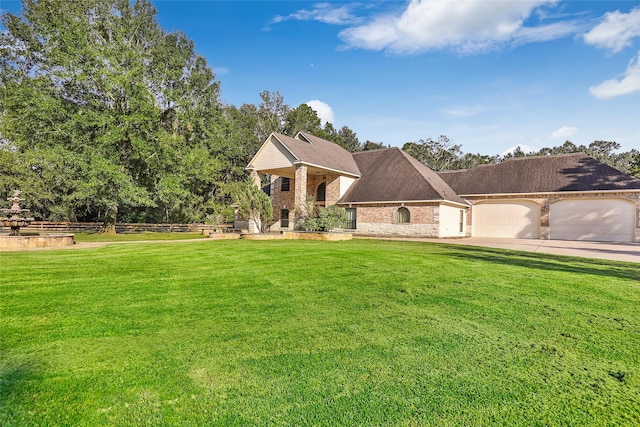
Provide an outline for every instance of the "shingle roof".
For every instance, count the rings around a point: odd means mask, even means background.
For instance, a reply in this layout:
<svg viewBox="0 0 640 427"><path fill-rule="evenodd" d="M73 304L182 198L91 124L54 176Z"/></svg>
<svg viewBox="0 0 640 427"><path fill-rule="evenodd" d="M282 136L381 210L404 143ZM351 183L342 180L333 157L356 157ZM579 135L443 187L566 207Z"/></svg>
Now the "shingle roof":
<svg viewBox="0 0 640 427"><path fill-rule="evenodd" d="M562 155L526 157L512 159L493 165L482 165L469 170L439 172L439 174L459 195L488 194L520 194L550 192L617 190L640 189L640 180L632 177L614 168L581 153Z"/></svg>
<svg viewBox="0 0 640 427"><path fill-rule="evenodd" d="M357 176L361 175L360 171L351 153L338 145L307 133L299 132L294 139L283 134L274 133L277 139L301 162L323 167Z"/></svg>
<svg viewBox="0 0 640 427"><path fill-rule="evenodd" d="M398 148L385 149L359 152L352 154L362 175L338 203L354 203L408 201L445 200L465 204L469 204L462 199L439 177L437 173L402 151Z"/></svg>

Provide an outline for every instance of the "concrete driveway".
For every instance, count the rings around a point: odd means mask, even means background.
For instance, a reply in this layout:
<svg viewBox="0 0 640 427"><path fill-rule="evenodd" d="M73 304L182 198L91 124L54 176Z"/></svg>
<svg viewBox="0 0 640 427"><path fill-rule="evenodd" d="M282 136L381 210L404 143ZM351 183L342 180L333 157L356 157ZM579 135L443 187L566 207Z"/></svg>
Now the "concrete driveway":
<svg viewBox="0 0 640 427"><path fill-rule="evenodd" d="M632 262L640 263L640 244L630 243L591 242L575 241L553 240L518 239L488 238L484 238L470 237L472 238L454 239L442 239L437 241L445 243L508 249L542 253L612 260Z"/></svg>
<svg viewBox="0 0 640 427"><path fill-rule="evenodd" d="M356 236L362 238L393 240L418 241L437 243L454 244L497 248L551 254L620 261L640 263L640 243L618 243L551 240L521 239L493 238L482 238L476 237L444 239L376 237L370 236Z"/></svg>

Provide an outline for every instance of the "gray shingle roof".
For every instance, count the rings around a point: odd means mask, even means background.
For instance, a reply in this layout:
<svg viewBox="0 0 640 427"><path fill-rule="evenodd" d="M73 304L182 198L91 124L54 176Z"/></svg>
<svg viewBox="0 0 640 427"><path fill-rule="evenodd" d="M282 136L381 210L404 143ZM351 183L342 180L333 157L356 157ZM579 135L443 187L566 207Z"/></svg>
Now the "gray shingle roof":
<svg viewBox="0 0 640 427"><path fill-rule="evenodd" d="M520 194L548 192L570 192L616 190L640 190L640 180L632 177L612 167L602 163L582 153L562 155L526 157L511 159L495 165L482 165L469 170L439 172L439 174L459 195L490 194Z"/></svg>
<svg viewBox="0 0 640 427"><path fill-rule="evenodd" d="M461 198L432 170L416 160L398 148L385 149L359 152L352 154L362 175L338 203L352 203L437 200L445 200L465 204L469 204Z"/></svg>
<svg viewBox="0 0 640 427"><path fill-rule="evenodd" d="M357 176L361 175L360 171L351 153L338 145L307 133L299 132L295 139L282 134L274 133L278 140L282 142L294 155L298 159L302 162L323 167Z"/></svg>

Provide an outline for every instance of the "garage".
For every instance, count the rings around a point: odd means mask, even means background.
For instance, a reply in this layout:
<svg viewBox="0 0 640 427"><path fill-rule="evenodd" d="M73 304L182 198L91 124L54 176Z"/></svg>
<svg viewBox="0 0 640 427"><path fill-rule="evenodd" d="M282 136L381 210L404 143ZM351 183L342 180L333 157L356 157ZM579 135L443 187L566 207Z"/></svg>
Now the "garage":
<svg viewBox="0 0 640 427"><path fill-rule="evenodd" d="M551 239L562 240L605 241L616 242L633 242L635 215L635 204L627 199L611 199L580 199L573 200L569 199L561 200L550 205L550 211L549 222Z"/></svg>
<svg viewBox="0 0 640 427"><path fill-rule="evenodd" d="M478 203L473 206L472 221L472 236L479 237L518 238L528 238L535 239L540 237L540 205L534 202L524 200L520 201L508 200L510 201L495 201Z"/></svg>

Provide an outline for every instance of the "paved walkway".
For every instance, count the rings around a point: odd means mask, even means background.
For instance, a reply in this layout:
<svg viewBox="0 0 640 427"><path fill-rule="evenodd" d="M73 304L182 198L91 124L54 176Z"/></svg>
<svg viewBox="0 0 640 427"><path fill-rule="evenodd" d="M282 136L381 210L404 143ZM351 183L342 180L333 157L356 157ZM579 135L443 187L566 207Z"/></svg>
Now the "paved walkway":
<svg viewBox="0 0 640 427"><path fill-rule="evenodd" d="M472 237L457 239L431 239L409 238L396 240L425 241L437 243L456 244L497 248L552 254L621 261L634 262L640 263L640 243L617 243L550 240L522 239L485 238Z"/></svg>

